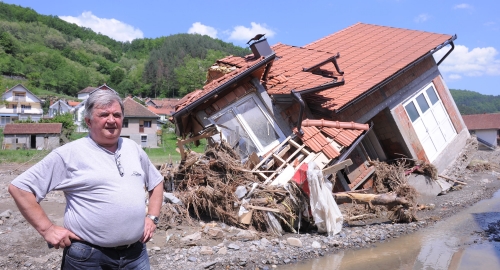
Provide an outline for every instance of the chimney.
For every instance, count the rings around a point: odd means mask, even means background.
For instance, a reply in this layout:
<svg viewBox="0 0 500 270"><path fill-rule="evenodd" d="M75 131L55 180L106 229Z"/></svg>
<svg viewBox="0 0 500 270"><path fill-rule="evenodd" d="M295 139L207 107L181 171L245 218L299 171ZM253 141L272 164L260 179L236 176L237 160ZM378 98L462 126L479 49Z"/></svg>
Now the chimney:
<svg viewBox="0 0 500 270"><path fill-rule="evenodd" d="M250 45L250 49L251 49L253 53L255 58L258 58L262 56L266 57L274 53L267 41L265 38L254 42Z"/></svg>

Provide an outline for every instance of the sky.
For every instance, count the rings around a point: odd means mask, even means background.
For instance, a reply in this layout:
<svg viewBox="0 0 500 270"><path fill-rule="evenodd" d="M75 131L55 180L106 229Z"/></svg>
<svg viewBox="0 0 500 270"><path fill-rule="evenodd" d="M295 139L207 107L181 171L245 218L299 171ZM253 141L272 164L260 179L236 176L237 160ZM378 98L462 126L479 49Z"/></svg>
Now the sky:
<svg viewBox="0 0 500 270"><path fill-rule="evenodd" d="M439 68L449 88L469 90L488 95L500 95L500 0L457 0L364 0L336 1L320 0L284 1L278 0L272 1L251 0L247 1L223 0L198 1L138 0L4 0L3 2L32 8L40 14L57 16L66 21L89 28L120 41L130 41L137 38L154 38L181 33L195 33L207 35L245 48L248 40L258 34L264 33L271 45L278 43L296 46L302 46L350 26L358 22L444 34L457 35L454 50ZM449 49L445 48L435 54L436 59L440 59Z"/></svg>

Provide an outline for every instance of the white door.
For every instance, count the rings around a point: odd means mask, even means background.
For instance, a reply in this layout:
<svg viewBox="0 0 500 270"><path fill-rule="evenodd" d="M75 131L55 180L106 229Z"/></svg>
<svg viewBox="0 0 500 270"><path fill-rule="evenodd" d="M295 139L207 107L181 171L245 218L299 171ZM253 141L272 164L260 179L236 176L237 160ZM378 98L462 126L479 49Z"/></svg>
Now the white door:
<svg viewBox="0 0 500 270"><path fill-rule="evenodd" d="M432 162L454 137L456 132L442 103L432 83L414 97L405 103L404 107L413 124L413 126L424 149L428 158Z"/></svg>

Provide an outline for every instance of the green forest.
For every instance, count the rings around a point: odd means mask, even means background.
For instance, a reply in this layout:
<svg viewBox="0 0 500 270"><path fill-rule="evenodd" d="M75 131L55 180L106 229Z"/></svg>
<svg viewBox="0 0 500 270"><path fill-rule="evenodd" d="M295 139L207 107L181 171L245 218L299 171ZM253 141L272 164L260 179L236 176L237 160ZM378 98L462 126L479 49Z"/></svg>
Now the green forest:
<svg viewBox="0 0 500 270"><path fill-rule="evenodd" d="M89 86L99 86L105 83L124 96L128 94L145 97L180 97L191 91L202 87L206 78L206 71L216 60L229 55L243 56L249 54L250 50L206 36L190 34L178 34L165 37L136 39L131 42L120 42L86 28L65 22L56 16L40 15L32 9L0 2L0 75L0 85L4 90L20 82L36 94L48 91L64 95L75 97L77 92Z"/></svg>
<svg viewBox="0 0 500 270"><path fill-rule="evenodd" d="M495 96L491 95L485 95L472 91L466 90L462 90L450 89L451 94L459 110L462 115L478 114L487 113L500 113L500 95Z"/></svg>

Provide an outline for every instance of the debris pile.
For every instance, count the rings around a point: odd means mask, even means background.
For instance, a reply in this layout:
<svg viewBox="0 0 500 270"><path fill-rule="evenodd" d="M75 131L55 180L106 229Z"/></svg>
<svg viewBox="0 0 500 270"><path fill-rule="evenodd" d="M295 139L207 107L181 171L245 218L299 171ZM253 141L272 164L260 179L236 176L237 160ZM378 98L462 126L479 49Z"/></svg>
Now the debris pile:
<svg viewBox="0 0 500 270"><path fill-rule="evenodd" d="M350 203L356 205L365 205L365 212L360 209L356 210L357 216L345 218L353 220L373 217L377 206L385 206L391 213L390 218L397 222L411 222L416 220L417 202L417 191L408 182L408 175L413 172L423 173L436 180L438 176L436 168L432 165L418 161L398 160L392 164L378 161L370 161L370 165L375 168L374 179L374 190L367 190L331 193L334 184L324 178L323 171L316 166L314 162L305 163L298 167L293 177L287 175L286 181L265 181L257 176L261 171L252 170L242 163L236 151L226 141L209 146L204 154L189 152L177 168L165 166L161 170L166 179L165 185L173 191L172 196L182 203L176 203L172 200L163 206L160 227L164 227L185 222L192 224L191 215L200 220L218 220L228 225L248 229L254 229L276 235L282 235L284 231L296 232L312 225L319 231L332 235L340 232L344 218L336 203ZM276 170L276 174L283 173Z"/></svg>
<svg viewBox="0 0 500 270"><path fill-rule="evenodd" d="M474 172L478 172L491 170L492 169L492 165L491 163L487 161L474 159L474 160L471 161L466 168Z"/></svg>
<svg viewBox="0 0 500 270"><path fill-rule="evenodd" d="M272 186L262 184L254 174L242 165L237 154L226 142L209 147L203 155L191 151L176 169L163 174L168 178L172 178L175 186L174 196L178 198L184 204L184 209L180 209L178 205L174 206L169 202L162 207L162 216L165 216L164 223L174 224L184 221L190 222L188 212L192 213L199 219L208 218L216 218L229 225L245 228L252 226L260 231L266 231L273 234L282 234L284 225L288 231L295 231L296 220L304 206L308 204L308 199L297 185L291 182L285 186ZM167 226L167 224L160 224L160 226Z"/></svg>

